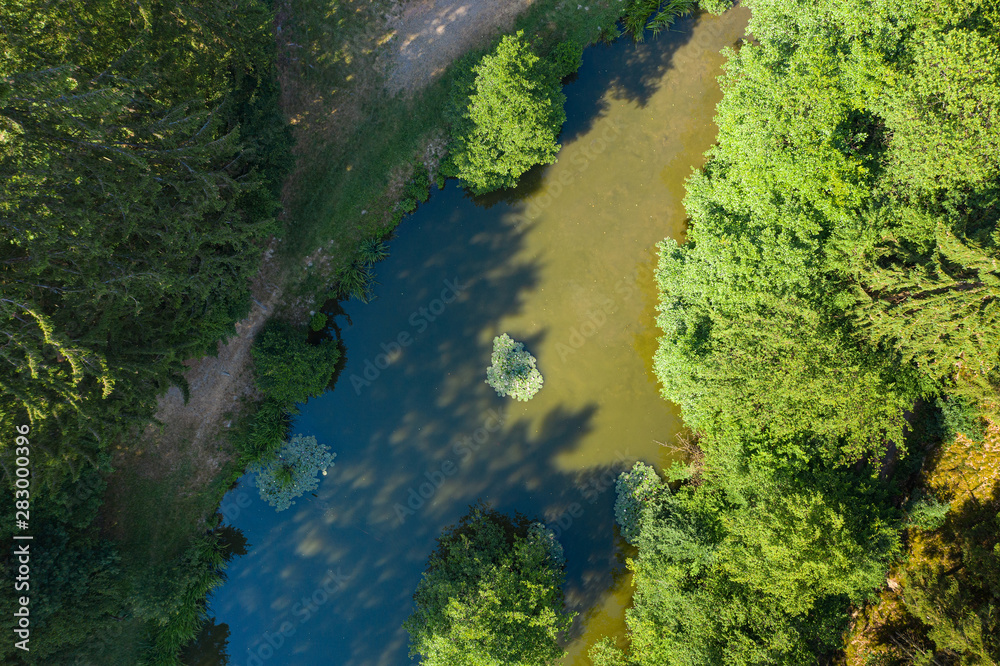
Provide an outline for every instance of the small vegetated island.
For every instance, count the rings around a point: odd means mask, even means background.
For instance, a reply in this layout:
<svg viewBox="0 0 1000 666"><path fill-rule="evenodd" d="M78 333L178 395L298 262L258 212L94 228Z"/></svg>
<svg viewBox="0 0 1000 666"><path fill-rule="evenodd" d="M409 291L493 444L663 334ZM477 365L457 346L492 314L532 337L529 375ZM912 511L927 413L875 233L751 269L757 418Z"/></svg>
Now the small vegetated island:
<svg viewBox="0 0 1000 666"><path fill-rule="evenodd" d="M486 381L501 397L510 396L519 401L528 401L542 388L543 380L541 373L536 369L536 358L524 350L523 343L515 342L508 334L504 333L494 339L491 363L486 372Z"/></svg>

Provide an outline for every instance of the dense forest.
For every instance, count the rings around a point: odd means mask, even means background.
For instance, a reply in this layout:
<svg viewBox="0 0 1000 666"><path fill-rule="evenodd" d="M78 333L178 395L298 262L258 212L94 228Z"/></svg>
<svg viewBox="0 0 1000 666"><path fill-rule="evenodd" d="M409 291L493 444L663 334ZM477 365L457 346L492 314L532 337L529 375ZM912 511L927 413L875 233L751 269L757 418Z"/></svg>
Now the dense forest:
<svg viewBox="0 0 1000 666"><path fill-rule="evenodd" d="M674 466L666 477L683 484L623 484L619 489L641 507L637 526L627 535L636 547L634 608L628 611L630 646L625 654L608 640L593 654L597 664L826 664L846 647L851 664L992 664L1000 661L1000 492L995 479L1000 277L997 227L1000 204L1000 3L974 0L905 3L750 0L752 42L728 54L716 120L720 135L703 170L689 178L685 203L691 221L686 244L662 243L658 268L660 345L654 363L664 397L679 404L701 452L692 464ZM946 469L962 468L962 484L938 482ZM864 609L870 620L850 622L852 610Z"/></svg>
<svg viewBox="0 0 1000 666"><path fill-rule="evenodd" d="M753 39L727 52L717 144L687 184L688 240L662 242L656 274L662 335L653 363L665 399L678 405L691 436L681 446L689 458L663 471L639 464L619 478L616 511L621 536L633 546L634 604L627 612L628 640L604 639L590 654L596 666L756 664L967 665L1000 663L1000 399L1000 0L748 0ZM279 220L282 184L292 168L291 134L279 108L272 7L265 1L12 0L0 6L0 318L0 433L28 424L32 449L31 525L34 542L31 653L0 644L4 663L56 664L105 658L109 642L132 642L146 663L174 664L205 623L205 597L243 542L211 520L164 546L123 547L101 513L115 454L138 448L164 390L184 384L184 361L212 353L250 310L252 285L270 241L286 232ZM430 664L552 664L573 618L563 597L564 553L540 523L477 506L439 539L407 625L412 653ZM565 114L562 81L581 65L581 40L537 40L519 31L456 64L441 119L450 139L440 170L476 194L514 186L531 167L556 161ZM253 347L256 400L229 436L236 458L227 475L276 460L297 404L327 389L341 354L320 311L311 330L278 318L264 326ZM633 0L621 6L621 25L637 39L668 29L677 17L700 8L723 13L729 0ZM372 265L387 253L381 236L362 242L328 296L370 296ZM4 515L14 515L14 436L3 435ZM430 180L421 172L408 182L393 222L426 197ZM2 585L13 589L16 560L8 548L0 558ZM1 628L11 635L15 600L3 595ZM224 631L212 623L203 634L224 645ZM10 521L0 527L5 544L16 532Z"/></svg>
<svg viewBox="0 0 1000 666"><path fill-rule="evenodd" d="M31 663L52 664L99 654L105 641L119 641L123 625L134 626L152 661L174 663L178 647L192 638L200 622L205 592L217 581L224 554L215 532L160 547L166 561L151 571L140 558L125 556L98 517L114 448L132 448L155 412L157 396L172 384L184 387L182 361L212 352L250 307L250 279L258 272L264 245L277 230L278 194L290 164L290 134L278 109L270 6L255 0L229 5L209 1L132 3L115 0L56 2L5 2L0 10L0 221L3 229L0 275L4 343L0 347L0 429L13 434L15 425L31 426L31 528L36 555L32 567L32 620L35 631L30 653L19 653ZM2 463L7 484L13 485L13 436L4 438ZM14 561L9 548L2 555L4 587L13 588ZM13 597L5 593L3 628L11 635ZM13 492L3 492L4 515L13 515ZM0 652L9 664L17 651L5 640ZM0 529L7 544L15 525L7 520Z"/></svg>

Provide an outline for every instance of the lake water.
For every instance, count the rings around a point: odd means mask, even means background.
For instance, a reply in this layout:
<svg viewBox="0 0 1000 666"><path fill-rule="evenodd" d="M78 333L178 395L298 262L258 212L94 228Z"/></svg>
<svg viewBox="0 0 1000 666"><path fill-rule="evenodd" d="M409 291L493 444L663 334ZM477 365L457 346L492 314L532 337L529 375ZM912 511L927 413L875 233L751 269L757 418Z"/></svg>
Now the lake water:
<svg viewBox="0 0 1000 666"><path fill-rule="evenodd" d="M260 500L248 477L225 498L228 523L242 530L252 547L230 566L228 582L211 597L211 613L229 628L230 664L393 666L407 663L407 636L400 626L411 611L411 597L441 529L456 522L476 500L541 519L557 530L567 556L567 601L580 614L568 642L566 664L589 664L585 651L600 635L622 635L631 589L613 519L614 477L637 459L665 467L673 454L659 442L672 443L680 426L676 409L661 399L650 363L656 343L654 282L655 242L667 236L680 239L684 234L683 181L715 140L714 108L721 96L715 78L724 59L718 52L743 36L749 12L739 8L723 16L680 20L671 32L637 46L629 41L587 49L579 75L566 86L568 119L557 164L531 171L515 191L474 200L451 183L401 223L388 259L377 265L377 299L369 304L348 302L337 321L348 356L336 388L304 406L292 432L315 436L338 454L318 490L281 514ZM525 343L546 380L540 393L527 404L499 398L484 381L494 336L504 332Z"/></svg>

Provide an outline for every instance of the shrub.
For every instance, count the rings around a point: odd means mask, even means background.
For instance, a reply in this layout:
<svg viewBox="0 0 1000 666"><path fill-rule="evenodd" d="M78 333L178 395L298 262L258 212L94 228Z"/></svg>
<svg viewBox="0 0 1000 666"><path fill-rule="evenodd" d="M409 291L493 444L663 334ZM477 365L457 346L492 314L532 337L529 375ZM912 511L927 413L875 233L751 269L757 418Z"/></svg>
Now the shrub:
<svg viewBox="0 0 1000 666"><path fill-rule="evenodd" d="M565 41L556 46L549 58L550 63L555 77L560 80L576 72L582 64L583 47L575 41Z"/></svg>
<svg viewBox="0 0 1000 666"><path fill-rule="evenodd" d="M261 497L281 512L294 504L294 499L318 488L319 480L316 473L326 474L336 455L330 452L327 446L319 444L315 437L297 435L285 443L273 458L256 468L258 489Z"/></svg>
<svg viewBox="0 0 1000 666"><path fill-rule="evenodd" d="M540 60L523 38L523 31L514 36L505 36L493 53L486 56L472 70L475 76L468 99L459 94L463 107L458 115L449 161L443 166L447 175L457 176L477 195L498 189L516 186L519 176L534 165L554 163L559 147L557 136L566 118L563 106L565 100L559 81L548 64ZM461 78L458 85L461 90L469 84Z"/></svg>
<svg viewBox="0 0 1000 666"><path fill-rule="evenodd" d="M943 438L947 440L953 440L959 433L974 441L980 441L986 436L986 429L978 408L974 402L962 396L945 396L937 399L936 404L940 412L939 423Z"/></svg>
<svg viewBox="0 0 1000 666"><path fill-rule="evenodd" d="M311 317L309 325L311 331L318 332L323 330L326 328L328 321L328 315L322 312L317 312Z"/></svg>
<svg viewBox="0 0 1000 666"><path fill-rule="evenodd" d="M625 6L622 21L626 31L631 33L636 41L642 41L646 30L650 31L654 36L658 35L662 30L669 29L677 19L690 13L694 8L696 0L632 0Z"/></svg>
<svg viewBox="0 0 1000 666"><path fill-rule="evenodd" d="M733 6L733 0L699 0L698 5L704 10L715 15L721 15Z"/></svg>
<svg viewBox="0 0 1000 666"><path fill-rule="evenodd" d="M284 405L272 399L265 399L252 415L240 421L237 429L232 438L234 445L241 454L245 462L250 463L260 460L278 449L287 436L290 425L289 414Z"/></svg>
<svg viewBox="0 0 1000 666"><path fill-rule="evenodd" d="M430 179L427 171L422 162L418 160L415 165L415 170L414 175L406 185L404 191L404 197L420 203L426 202L429 197Z"/></svg>
<svg viewBox="0 0 1000 666"><path fill-rule="evenodd" d="M516 342L505 333L495 338L491 361L491 365L487 370L487 382L502 397L509 395L520 401L530 400L542 387L543 379L536 367L536 359L529 353L525 351L523 343Z"/></svg>
<svg viewBox="0 0 1000 666"><path fill-rule="evenodd" d="M317 345L307 342L305 332L287 322L272 319L260 333L254 343L252 350L257 386L267 397L291 409L298 403L319 395L325 391L340 355L335 340L328 339Z"/></svg>
<svg viewBox="0 0 1000 666"><path fill-rule="evenodd" d="M358 249L358 254L362 264L369 266L386 258L389 254L387 244L378 238L370 238L361 242Z"/></svg>
<svg viewBox="0 0 1000 666"><path fill-rule="evenodd" d="M628 663L624 654L616 645L614 639L608 637L604 637L590 649L589 654L593 666L626 666Z"/></svg>
<svg viewBox="0 0 1000 666"><path fill-rule="evenodd" d="M921 497L912 502L907 512L904 527L929 531L938 529L943 525L950 507L950 503L941 503L934 497L926 498Z"/></svg>
<svg viewBox="0 0 1000 666"><path fill-rule="evenodd" d="M371 299L374 286L374 276L369 265L363 258L359 258L341 270L337 279L338 290L337 294L338 298L349 297L355 297L367 304ZM403 212L397 211L401 218Z"/></svg>
<svg viewBox="0 0 1000 666"><path fill-rule="evenodd" d="M654 468L640 461L635 463L632 470L620 474L616 482L616 489L615 516L623 537L629 542L634 544L640 532L642 511L643 505L661 484L661 480Z"/></svg>

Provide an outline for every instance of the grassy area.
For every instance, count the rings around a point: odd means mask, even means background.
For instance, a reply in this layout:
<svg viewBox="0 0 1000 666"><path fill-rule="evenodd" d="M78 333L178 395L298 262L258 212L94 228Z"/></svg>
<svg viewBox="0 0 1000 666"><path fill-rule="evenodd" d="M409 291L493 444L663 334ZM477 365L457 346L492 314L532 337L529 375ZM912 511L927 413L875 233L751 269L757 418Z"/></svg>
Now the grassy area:
<svg viewBox="0 0 1000 666"><path fill-rule="evenodd" d="M444 115L452 82L459 67L466 67L494 46L499 37L481 44L424 89L411 96L386 94L385 83L391 33L378 27L394 4L383 0L368 3L289 0L278 7L280 65L282 69L283 101L297 138L297 169L286 187L286 234L279 256L286 267L297 266L290 276L289 295L309 299L324 292L336 273L349 262L360 239L389 232L401 218L400 199L416 168L423 164L432 171L447 142ZM513 30L523 29L542 53L562 40L572 39L583 44L591 43L612 25L622 5L614 0L597 0L584 10L565 0L538 0L517 22Z"/></svg>
<svg viewBox="0 0 1000 666"><path fill-rule="evenodd" d="M121 583L132 598L142 596L153 604L138 603L148 614L157 614L155 604L176 594L175 583L186 575L213 576L209 566L202 566L198 572L185 561L191 550L213 527L213 518L225 493L243 470L232 460L219 470L207 487L198 487L191 482L199 474L197 458L179 454L175 459L181 463L167 470L150 468L158 463L155 455L139 452L117 465L115 473L118 477L112 485L122 496L108 498L115 508L115 523L105 526L105 531L116 541L121 558L121 568L128 576ZM162 630L155 622L136 616L121 618L112 635L93 638L88 655L80 655L84 663L133 664L146 663L155 638Z"/></svg>

